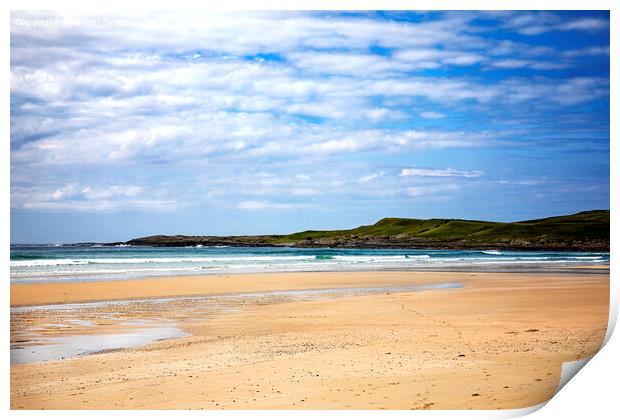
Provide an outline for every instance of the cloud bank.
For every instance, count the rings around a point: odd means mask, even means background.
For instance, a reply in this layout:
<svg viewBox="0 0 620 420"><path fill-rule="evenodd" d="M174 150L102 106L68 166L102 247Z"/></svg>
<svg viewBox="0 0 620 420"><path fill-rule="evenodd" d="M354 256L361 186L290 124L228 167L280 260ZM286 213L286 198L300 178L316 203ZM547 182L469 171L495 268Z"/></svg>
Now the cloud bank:
<svg viewBox="0 0 620 420"><path fill-rule="evenodd" d="M583 15L565 12L358 12L211 12L165 12L99 15L63 14L48 12L15 12L11 14L11 204L13 211L172 211L209 206L240 211L292 212L329 202L344 208L371 201L406 208L413 195L457 196L492 175L518 184L521 160L502 166L478 159L465 170L439 169L464 167L456 156L504 153L513 156L533 150L541 157L584 149L608 151L609 52L609 18L605 12ZM459 188L411 186L412 178L447 179ZM563 34L566 42L550 42L545 34ZM563 174L546 173L547 179L565 179ZM408 168L411 161L420 162L420 167Z"/></svg>

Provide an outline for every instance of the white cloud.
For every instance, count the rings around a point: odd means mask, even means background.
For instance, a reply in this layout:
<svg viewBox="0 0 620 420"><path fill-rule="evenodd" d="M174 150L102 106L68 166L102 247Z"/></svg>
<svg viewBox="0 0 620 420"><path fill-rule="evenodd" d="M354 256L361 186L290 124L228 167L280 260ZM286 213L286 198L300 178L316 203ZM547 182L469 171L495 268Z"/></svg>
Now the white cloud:
<svg viewBox="0 0 620 420"><path fill-rule="evenodd" d="M287 60L296 67L309 72L314 73L342 74L346 75L355 74L359 75L376 74L384 74L387 72L400 72L412 70L414 66L398 61L389 59L388 57L378 55L366 54L336 53L305 52L303 53L294 53L287 55Z"/></svg>
<svg viewBox="0 0 620 420"><path fill-rule="evenodd" d="M491 67L501 69L512 69L529 68L537 70L552 70L561 69L569 67L569 64L567 63L556 61L554 62L546 61L526 60L520 59L503 59L499 60L491 61L487 64Z"/></svg>
<svg viewBox="0 0 620 420"><path fill-rule="evenodd" d="M499 183L501 184L510 185L531 186L536 186L543 185L549 182L545 179L527 179L525 180L500 180Z"/></svg>
<svg viewBox="0 0 620 420"><path fill-rule="evenodd" d="M430 111L425 111L420 114L420 116L426 119L442 119L446 117L446 115L442 113L438 112Z"/></svg>
<svg viewBox="0 0 620 420"><path fill-rule="evenodd" d="M536 106L547 107L547 115L609 96L609 83L605 77L569 78L515 77L486 78L484 73L497 68L550 70L577 63L576 57L609 54L606 46L563 52L549 47L501 40L480 31L474 22L477 14L449 13L416 23L363 17L323 16L318 13L259 12L255 13L151 12L112 16L119 20L110 26L67 24L36 28L20 25L15 19L48 18L71 19L82 16L74 13L18 12L11 14L11 156L12 204L20 208L138 208L167 209L196 204L198 196L229 207L287 209L304 203L282 203L272 197L294 196L305 203L332 191L351 196L394 197L402 193L401 178L385 176L368 158L370 152L388 161L418 151L488 147L510 144L510 137L490 124L483 127L473 123L432 129L416 128L420 118L441 119L447 116L431 109L449 109L451 114L466 119L510 109L510 113ZM572 21L517 13L490 17L512 22L515 32L531 26L595 30L600 21ZM433 176L427 168L426 177L476 177L476 172L436 169ZM456 67L479 66L485 71L475 77L461 73L444 75ZM325 168L340 160L352 166L339 168L339 175L324 175ZM270 175L245 174L249 165L267 165ZM158 184L171 183L159 191Z"/></svg>
<svg viewBox="0 0 620 420"><path fill-rule="evenodd" d="M579 49L566 51L563 54L564 56L569 57L592 56L597 55L610 55L610 50L609 46L593 46L591 47L587 47Z"/></svg>
<svg viewBox="0 0 620 420"><path fill-rule="evenodd" d="M294 203L280 203L276 202L264 201L249 200L240 202L237 207L244 210L287 210L296 209L302 207L298 204Z"/></svg>
<svg viewBox="0 0 620 420"><path fill-rule="evenodd" d="M404 168L401 172L401 176L424 177L461 177L470 178L479 177L485 174L481 171L464 171L454 170L449 168L445 169L421 168L414 167L412 168Z"/></svg>
<svg viewBox="0 0 620 420"><path fill-rule="evenodd" d="M510 59L507 59L503 60L499 60L495 61L491 64L493 67L509 69L520 68L527 67L530 63L530 62L526 60Z"/></svg>
<svg viewBox="0 0 620 420"><path fill-rule="evenodd" d="M608 28L609 24L607 20L592 18L584 18L563 23L556 26L556 29L565 31L572 30L594 31Z"/></svg>
<svg viewBox="0 0 620 420"><path fill-rule="evenodd" d="M78 190L76 184L69 184L58 189L51 193L49 197L52 200L60 200L73 196Z"/></svg>
<svg viewBox="0 0 620 420"><path fill-rule="evenodd" d="M385 171L380 171L380 172L369 174L361 177L357 180L361 183L368 183L381 177L385 175Z"/></svg>
<svg viewBox="0 0 620 420"><path fill-rule="evenodd" d="M442 199L445 198L445 193L457 191L462 187L457 184L436 184L434 185L430 185L411 187L406 190L407 194L411 197L425 197L434 196L434 198L438 198Z"/></svg>
<svg viewBox="0 0 620 420"><path fill-rule="evenodd" d="M425 49L417 48L415 49L401 50L394 54L394 58L400 63L419 68L433 69L448 65L461 66L468 66L482 62L485 58L479 53L463 51L451 51L436 49Z"/></svg>
<svg viewBox="0 0 620 420"><path fill-rule="evenodd" d="M505 24L506 27L515 30L521 34L526 35L538 35L549 32L556 31L584 31L589 32L603 30L609 27L609 22L607 19L593 18L587 18L575 19L567 21L560 19L557 15L546 12L535 12L533 13L513 13Z"/></svg>
<svg viewBox="0 0 620 420"><path fill-rule="evenodd" d="M54 202L40 202L31 200L20 207L29 210L63 210L74 211L95 212L108 211L131 210L170 211L178 209L177 201L172 200L135 199L130 202L108 201L93 202L85 201L76 201L70 200Z"/></svg>
<svg viewBox="0 0 620 420"><path fill-rule="evenodd" d="M84 211L107 211L129 209L172 210L176 209L180 206L175 199L168 198L164 192L133 185L115 185L105 186L81 185L75 182L51 190L44 186L28 187L11 187L11 207L15 208L35 210L61 210Z"/></svg>

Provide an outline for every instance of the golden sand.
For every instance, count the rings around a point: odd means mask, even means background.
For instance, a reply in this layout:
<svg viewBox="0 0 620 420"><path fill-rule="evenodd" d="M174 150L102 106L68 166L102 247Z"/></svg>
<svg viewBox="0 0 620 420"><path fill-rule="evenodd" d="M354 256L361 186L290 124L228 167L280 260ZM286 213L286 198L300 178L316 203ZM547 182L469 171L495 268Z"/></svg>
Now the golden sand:
<svg viewBox="0 0 620 420"><path fill-rule="evenodd" d="M109 352L61 361L11 366L11 408L102 409L106 408L311 409L371 409L522 408L548 400L557 387L563 362L584 358L599 350L608 324L609 274L524 274L371 272L367 273L309 273L188 277L108 282L11 285L11 306L107 300L285 290L406 285L459 281L464 287L456 289L376 293L294 301L277 299L231 303L232 310L192 308L191 303L148 306L143 303L127 304L122 317L152 320L164 317L192 335L187 337L156 342L145 347ZM12 343L26 327L54 323L54 313L12 316ZM96 320L102 313L88 312L84 314L96 321L93 328L79 327L81 333L127 329L120 322ZM47 328L50 335L70 333Z"/></svg>

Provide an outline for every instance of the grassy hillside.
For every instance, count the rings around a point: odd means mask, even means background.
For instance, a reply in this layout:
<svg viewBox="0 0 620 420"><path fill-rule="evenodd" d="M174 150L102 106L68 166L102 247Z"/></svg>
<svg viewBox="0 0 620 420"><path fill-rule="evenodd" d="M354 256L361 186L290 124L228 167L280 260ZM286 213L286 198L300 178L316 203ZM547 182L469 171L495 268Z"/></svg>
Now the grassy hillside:
<svg viewBox="0 0 620 420"><path fill-rule="evenodd" d="M184 246L200 244L207 245L257 246L338 247L415 247L460 248L471 247L517 249L545 249L608 250L610 234L610 210L594 210L571 215L508 223L451 219L427 219L385 218L372 225L362 226L348 230L316 231L312 230L285 235L243 236L226 237L204 236L155 236L128 241L129 245Z"/></svg>
<svg viewBox="0 0 620 420"><path fill-rule="evenodd" d="M445 242L465 241L469 243L486 244L507 244L524 242L545 244L550 243L598 242L609 243L610 212L606 210L596 210L571 215L508 223L451 219L419 219L385 218L374 224L348 230L326 231L308 231L275 237L272 241L279 243L344 239L394 238L400 241L422 239Z"/></svg>

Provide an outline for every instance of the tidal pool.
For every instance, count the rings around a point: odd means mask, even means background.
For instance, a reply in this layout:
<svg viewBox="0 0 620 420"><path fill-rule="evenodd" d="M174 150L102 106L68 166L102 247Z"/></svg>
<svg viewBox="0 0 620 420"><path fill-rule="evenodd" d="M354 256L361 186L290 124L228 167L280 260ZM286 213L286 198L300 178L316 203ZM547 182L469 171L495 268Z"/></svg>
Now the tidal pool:
<svg viewBox="0 0 620 420"><path fill-rule="evenodd" d="M174 326L167 325L150 328L137 329L127 333L111 334L89 334L54 337L51 344L42 344L21 348L11 348L10 353L11 364L20 364L44 362L65 359L106 351L143 346L159 340L184 337L189 334Z"/></svg>

